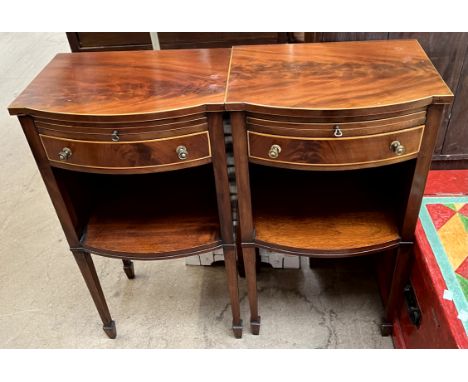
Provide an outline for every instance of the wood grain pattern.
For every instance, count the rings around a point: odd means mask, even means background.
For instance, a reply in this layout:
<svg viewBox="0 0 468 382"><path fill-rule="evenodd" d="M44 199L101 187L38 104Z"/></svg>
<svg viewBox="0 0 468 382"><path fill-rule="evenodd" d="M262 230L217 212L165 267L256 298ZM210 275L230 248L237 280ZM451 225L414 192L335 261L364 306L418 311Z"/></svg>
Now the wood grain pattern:
<svg viewBox="0 0 468 382"><path fill-rule="evenodd" d="M148 259L182 256L198 253L205 252L218 247L222 244L219 232L219 224L216 212L210 214L200 210L195 212L175 215L157 213L146 216L140 211L139 215L135 212L128 214L97 213L90 220L85 238L82 243L83 247L98 254L141 259Z"/></svg>
<svg viewBox="0 0 468 382"><path fill-rule="evenodd" d="M20 116L19 119L21 126L26 137L39 170L57 214L63 230L70 247L77 247L79 243L79 238L76 229L78 225L77 212L73 204L67 203L69 200L68 195L63 195L60 186L60 182L56 177L51 167L39 136L35 128L33 118L26 116Z"/></svg>
<svg viewBox="0 0 468 382"><path fill-rule="evenodd" d="M256 279L256 252L254 248L244 246L242 249L243 254L243 258L245 269L245 273L247 281L248 295L249 304L250 312L250 316L251 330L252 334L258 335L260 330L260 321L261 319L258 310L257 282Z"/></svg>
<svg viewBox="0 0 468 382"><path fill-rule="evenodd" d="M251 162L274 166L303 169L324 170L340 170L354 168L361 168L377 166L408 160L416 157L419 150L424 128L424 126L388 133L358 137L342 138L317 138L285 136L248 132L248 154ZM390 144L395 141L399 141L405 148L405 154L397 155L391 150ZM282 148L278 157L273 159L269 157L269 150L274 144Z"/></svg>
<svg viewBox="0 0 468 382"><path fill-rule="evenodd" d="M88 252L75 250L73 253L75 259L97 309L103 324L103 329L109 337L112 339L116 338L116 334L115 322L113 321L106 302L92 258Z"/></svg>
<svg viewBox="0 0 468 382"><path fill-rule="evenodd" d="M336 123L365 122L380 121L386 119L395 119L401 116L427 111L427 101L423 100L417 108L414 104L408 106L407 104L397 105L381 108L335 110L330 109L316 110L288 109L281 109L255 106L256 111L245 113L249 117L274 121L301 123Z"/></svg>
<svg viewBox="0 0 468 382"><path fill-rule="evenodd" d="M66 33L72 52L101 51L134 50L149 50L153 49L150 33L148 32L68 32Z"/></svg>
<svg viewBox="0 0 468 382"><path fill-rule="evenodd" d="M468 111L467 113L468 105L468 42L462 71L456 91L456 99L451 110L451 116L445 138L443 148L440 153L447 156L450 155L454 159L465 160L466 165L468 162ZM467 39L468 41L468 32L466 34ZM437 150L439 145L435 145Z"/></svg>
<svg viewBox="0 0 468 382"><path fill-rule="evenodd" d="M287 42L287 32L158 32L158 37L161 49L214 48L224 47L229 48L235 45L268 44L275 43L283 43Z"/></svg>
<svg viewBox="0 0 468 382"><path fill-rule="evenodd" d="M403 175L406 165L386 166L384 172L377 168L350 172L308 172L276 169L257 165L251 169L253 219L255 231L255 243L282 251L318 255L356 253L385 248L397 244L400 238L398 222L398 200L393 200L396 194L396 185L392 183L395 175Z"/></svg>
<svg viewBox="0 0 468 382"><path fill-rule="evenodd" d="M452 89L455 94L453 105L445 107L442 121L437 140L432 168L437 169L465 168L468 162L468 140L459 139L459 133L464 131L463 116L467 113L460 113L465 107L467 98L460 94L459 89L462 85L463 79L467 77L463 71L466 66L468 50L468 33L462 32L389 32L307 32L305 42L346 41L354 40L391 39L417 39L448 86Z"/></svg>
<svg viewBox="0 0 468 382"><path fill-rule="evenodd" d="M213 49L207 50L105 52L74 54L58 54L28 86L9 107L10 114L38 114L59 115L64 114L102 116L114 116L168 112L184 109L186 114L196 109L224 110L223 105L230 53L230 49Z"/></svg>
<svg viewBox="0 0 468 382"><path fill-rule="evenodd" d="M162 124L157 124L153 121L141 122L132 124L124 123L87 123L67 122L39 119L35 118L35 124L40 134L58 136L73 139L83 139L78 137L86 137L100 140L111 141L113 132L117 131L121 141L129 141L143 139L138 137L144 137L159 138L171 136L182 135L194 132L207 130L207 121L206 117L201 117L193 120L170 122Z"/></svg>
<svg viewBox="0 0 468 382"><path fill-rule="evenodd" d="M416 113L412 113L395 117L367 121L351 122L332 122L334 121L320 122L280 121L275 118L256 118L248 116L246 120L248 130L268 134L283 134L307 137L324 138L333 138L336 127L339 127L344 137L350 137L363 136L401 130L425 124L426 114L425 110Z"/></svg>
<svg viewBox="0 0 468 382"><path fill-rule="evenodd" d="M231 304L231 308L233 319L232 326L235 338L240 338L242 335L242 323L240 309L236 252L234 241L233 223L226 155L226 149L224 143L223 117L221 113L210 113L208 116L208 121L211 144L213 149L212 156L213 160L212 162L214 174L221 238L223 243L223 250L226 273Z"/></svg>
<svg viewBox="0 0 468 382"><path fill-rule="evenodd" d="M378 251L392 244L398 245L400 238L394 218L390 212L380 211L335 211L334 215L312 211L307 215L297 209L284 214L278 213L273 209L269 210L259 210L254 217L255 233L256 231L255 242L265 244L272 248L298 253L308 253L324 254L331 253L338 254L365 252L371 249Z"/></svg>
<svg viewBox="0 0 468 382"><path fill-rule="evenodd" d="M442 120L443 110L443 105L431 105L428 109L425 133L421 145L421 149L417 159L413 177L407 196L405 212L401 231L402 239L407 242L413 242L416 225L426 182L437 137L438 129Z"/></svg>
<svg viewBox="0 0 468 382"><path fill-rule="evenodd" d="M92 252L110 256L147 259L180 256L218 247L222 245L213 172L210 164L191 169L153 174L123 176L101 175L93 175L98 181L94 195L94 207L90 214L86 231L81 240L83 246Z"/></svg>
<svg viewBox="0 0 468 382"><path fill-rule="evenodd" d="M443 81L416 40L401 40L397 41L375 41L336 43L281 45L243 47L233 47L231 67L225 107L229 110L252 110L253 106L267 106L272 108L322 110L364 109L420 102L425 99L427 105L433 102L448 103L452 100L453 94Z"/></svg>
<svg viewBox="0 0 468 382"><path fill-rule="evenodd" d="M123 128L118 130L110 128L99 128L99 132L89 132L94 129L86 129L70 127L66 130L64 129L56 130L52 125L42 125L36 124L39 134L52 137L77 140L111 142L115 131L119 138L119 142L149 141L155 139L183 136L199 132L206 131L208 126L206 122L202 123L203 124L184 127L176 127L165 130L160 130L156 128L130 128L132 129Z"/></svg>
<svg viewBox="0 0 468 382"><path fill-rule="evenodd" d="M294 37L296 37L295 42L317 43L326 42L349 41L355 41L378 40L384 40L388 39L389 32L302 32L303 36L296 33Z"/></svg>
<svg viewBox="0 0 468 382"><path fill-rule="evenodd" d="M89 141L59 138L42 135L40 137L52 165L75 170L91 171L97 169L113 171L126 170L145 170L149 171L162 170L168 170L174 165L180 168L190 165L206 163L210 161L211 153L208 131L182 136L156 139L147 141L119 142ZM64 161L59 160L58 155L65 147L71 149L72 155ZM185 146L188 154L187 159L181 160L175 150L181 145Z"/></svg>
<svg viewBox="0 0 468 382"><path fill-rule="evenodd" d="M292 211L288 214L279 214L271 209L267 211L259 211L257 215L253 217L256 231L256 243L266 245L273 249L298 253L312 253L325 255L331 253L344 255L348 252L355 254L361 252L367 252L371 249L378 251L391 245L397 245L400 238L394 219L389 211L361 211L336 213L332 215L314 212L309 215L303 215L297 211Z"/></svg>

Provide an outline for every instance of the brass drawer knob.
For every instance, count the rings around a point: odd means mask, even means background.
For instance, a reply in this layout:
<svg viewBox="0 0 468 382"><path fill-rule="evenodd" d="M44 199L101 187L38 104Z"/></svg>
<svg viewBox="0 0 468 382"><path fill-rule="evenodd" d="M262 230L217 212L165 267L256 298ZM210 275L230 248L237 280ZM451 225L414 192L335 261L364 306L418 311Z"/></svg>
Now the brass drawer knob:
<svg viewBox="0 0 468 382"><path fill-rule="evenodd" d="M338 125L337 124L334 128L334 133L332 134L336 137L341 137L343 136L343 132L342 131Z"/></svg>
<svg viewBox="0 0 468 382"><path fill-rule="evenodd" d="M279 158L278 157L281 152L281 147L279 145L273 144L275 145L272 145L268 153L269 157L273 159Z"/></svg>
<svg viewBox="0 0 468 382"><path fill-rule="evenodd" d="M390 145L390 149L397 155L401 155L405 153L405 147L398 141L393 141Z"/></svg>
<svg viewBox="0 0 468 382"><path fill-rule="evenodd" d="M112 133L111 140L114 142L119 142L120 138L118 134L118 131L116 130L115 129Z"/></svg>
<svg viewBox="0 0 468 382"><path fill-rule="evenodd" d="M58 156L60 160L65 161L69 159L71 157L72 153L71 149L67 147L65 147L59 152Z"/></svg>
<svg viewBox="0 0 468 382"><path fill-rule="evenodd" d="M188 155L188 152L186 147L182 145L176 148L176 152L180 160L184 160L187 159Z"/></svg>

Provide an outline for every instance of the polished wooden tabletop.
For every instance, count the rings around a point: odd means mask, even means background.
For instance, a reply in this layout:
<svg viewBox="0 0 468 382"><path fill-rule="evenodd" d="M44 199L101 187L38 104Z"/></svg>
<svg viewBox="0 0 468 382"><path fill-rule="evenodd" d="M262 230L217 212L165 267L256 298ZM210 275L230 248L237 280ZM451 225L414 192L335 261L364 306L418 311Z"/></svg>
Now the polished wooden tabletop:
<svg viewBox="0 0 468 382"><path fill-rule="evenodd" d="M194 108L205 108L209 110L224 110L224 97L230 57L230 49L201 49L199 50L145 51L83 53L70 53L58 54L42 71L9 107L10 114L33 114L38 111L55 114L66 114L100 116L155 113Z"/></svg>
<svg viewBox="0 0 468 382"><path fill-rule="evenodd" d="M424 51L416 40L392 40L386 41L341 42L331 43L262 45L233 47L226 100L226 110L247 110L253 105L289 109L324 110L372 108L413 102L426 103L450 103L453 95L436 70Z"/></svg>

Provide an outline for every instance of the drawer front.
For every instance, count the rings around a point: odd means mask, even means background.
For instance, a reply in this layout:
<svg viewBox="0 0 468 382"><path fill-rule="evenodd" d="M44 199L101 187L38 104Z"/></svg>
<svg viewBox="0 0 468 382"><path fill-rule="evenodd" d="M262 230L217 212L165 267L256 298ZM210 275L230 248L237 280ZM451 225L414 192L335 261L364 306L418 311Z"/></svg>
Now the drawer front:
<svg viewBox="0 0 468 382"><path fill-rule="evenodd" d="M35 118L35 125L39 133L43 135L63 138L75 140L98 141L104 141L111 142L117 139L120 141L146 141L171 136L175 137L208 130L207 118L202 114L155 121L125 122L104 123L102 122L85 122L57 121Z"/></svg>
<svg viewBox="0 0 468 382"><path fill-rule="evenodd" d="M253 131L266 134L288 135L318 138L354 137L371 135L397 131L419 126L424 125L426 118L426 111L420 111L404 115L381 119L364 121L342 122L333 121L329 122L311 122L279 121L271 118L267 119L255 118L248 115L246 123L249 131Z"/></svg>
<svg viewBox="0 0 468 382"><path fill-rule="evenodd" d="M274 135L248 131L248 153L250 161L271 166L296 168L327 169L357 168L370 167L393 163L415 158L419 150L424 128L424 126L419 126L414 128L388 133L349 138L315 138Z"/></svg>
<svg viewBox="0 0 468 382"><path fill-rule="evenodd" d="M211 151L208 132L202 132L175 137L171 137L149 140L126 142L115 142L93 141L70 139L40 135L41 139L49 160L53 166L70 169L92 172L111 173L118 172L122 173L143 172L150 172L187 167L211 162Z"/></svg>

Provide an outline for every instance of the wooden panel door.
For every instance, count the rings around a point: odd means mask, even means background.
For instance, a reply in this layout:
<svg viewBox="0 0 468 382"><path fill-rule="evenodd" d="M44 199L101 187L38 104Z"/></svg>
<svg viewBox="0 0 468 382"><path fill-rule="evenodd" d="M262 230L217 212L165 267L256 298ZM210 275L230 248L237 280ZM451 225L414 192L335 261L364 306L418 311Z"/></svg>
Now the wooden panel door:
<svg viewBox="0 0 468 382"><path fill-rule="evenodd" d="M458 162L456 167L464 168L468 168L468 48L466 51L464 63L457 88L453 90L455 94L455 101L451 110L451 117L448 125L443 147L440 156L440 160L449 160Z"/></svg>
<svg viewBox="0 0 468 382"><path fill-rule="evenodd" d="M346 41L354 41L375 40L384 40L388 39L388 32L320 32L321 36L321 42Z"/></svg>
<svg viewBox="0 0 468 382"><path fill-rule="evenodd" d="M237 45L268 44L287 43L288 36L286 32L158 32L158 37L161 49L182 49L230 47Z"/></svg>
<svg viewBox="0 0 468 382"><path fill-rule="evenodd" d="M151 38L149 32L66 32L67 36L72 52L99 51L139 50L149 50L153 49Z"/></svg>

